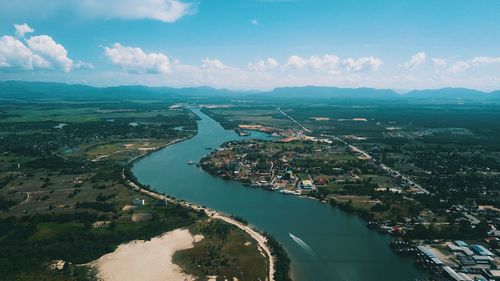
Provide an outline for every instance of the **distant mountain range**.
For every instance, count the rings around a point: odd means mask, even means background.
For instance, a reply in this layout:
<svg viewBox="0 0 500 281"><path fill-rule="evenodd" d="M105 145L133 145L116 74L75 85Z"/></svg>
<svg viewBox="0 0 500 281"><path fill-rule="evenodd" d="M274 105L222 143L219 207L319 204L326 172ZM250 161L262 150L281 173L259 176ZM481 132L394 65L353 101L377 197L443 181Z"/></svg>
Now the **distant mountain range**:
<svg viewBox="0 0 500 281"><path fill-rule="evenodd" d="M261 95L280 95L292 98L303 98L307 97L312 98L327 98L374 99L405 99L440 100L474 100L478 101L487 100L500 100L500 91L497 91L489 93L471 89L461 88L445 88L437 89L415 90L403 94L399 94L392 90L388 89L358 88L317 87L311 86L305 87L289 87L277 88L268 93L264 93Z"/></svg>
<svg viewBox="0 0 500 281"><path fill-rule="evenodd" d="M106 87L101 88L75 84L40 82L5 81L0 83L0 98L7 99L49 99L60 98L83 99L141 99L145 98L152 99L181 99L226 98L230 97L239 98L248 98L260 100L277 99L315 99L319 100L342 99L356 99L371 100L375 99L390 100L430 100L437 101L441 100L468 101L491 101L500 102L500 90L489 93L471 89L461 88L450 88L419 90L414 90L404 94L399 94L389 89L320 87L313 86L297 87L282 87L269 91L262 92L236 91L206 87L177 88L165 87L128 86Z"/></svg>
<svg viewBox="0 0 500 281"><path fill-rule="evenodd" d="M277 88L269 92L260 94L262 96L266 95L271 96L285 96L288 98L317 98L321 99L342 98L358 98L360 99L373 98L385 99L401 97L392 90L386 89L360 88L348 88L326 87L307 86L303 87L287 87Z"/></svg>
<svg viewBox="0 0 500 281"><path fill-rule="evenodd" d="M97 87L75 84L44 82L6 81L0 83L0 98L21 99L49 99L60 98L83 99L135 99L146 98L155 99L192 97L207 97L234 94L236 92L224 89L216 89L208 87L179 88L161 87L133 86Z"/></svg>

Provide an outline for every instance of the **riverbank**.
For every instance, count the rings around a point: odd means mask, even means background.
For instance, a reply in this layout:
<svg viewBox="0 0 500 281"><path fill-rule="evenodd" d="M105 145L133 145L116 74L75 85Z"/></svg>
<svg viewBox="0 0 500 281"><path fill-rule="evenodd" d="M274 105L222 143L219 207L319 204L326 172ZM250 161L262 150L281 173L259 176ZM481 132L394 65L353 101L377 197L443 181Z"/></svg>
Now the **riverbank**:
<svg viewBox="0 0 500 281"><path fill-rule="evenodd" d="M132 158L127 161L127 164L132 164L136 161L140 160L140 159L164 148L189 139L193 137L196 134L190 135L192 136L176 139L168 143L157 147L151 150L149 150L139 155Z"/></svg>
<svg viewBox="0 0 500 281"><path fill-rule="evenodd" d="M197 135L191 139L166 148L136 162L132 168L133 174L145 188L150 187L156 191L203 206L234 216L235 220L246 221L260 229L268 239L268 244L276 257L275 280L287 280L279 277L288 278L288 268L284 270L282 264L291 265L291 274L295 280L378 280L389 281L412 280L423 275L416 270L411 260L396 256L389 248L390 238L368 230L365 223L358 218L324 204L320 204L315 200L307 200L293 196L284 196L278 193L254 188L246 188L236 181L226 181L207 173L192 165L186 165L191 160L202 159L207 153L207 148L215 148L227 142L251 139L272 140L269 136L259 132L246 137L239 136L231 130L225 130L215 121L198 110L192 109L200 117ZM280 255L277 247L273 248L272 238L276 239L290 258L290 263L286 263L286 255ZM305 244L298 243L290 237L290 233L302 240ZM390 271L383 270L388 267L395 269Z"/></svg>
<svg viewBox="0 0 500 281"><path fill-rule="evenodd" d="M153 238L149 241L139 240L132 241L121 245L113 252L105 255L89 265L97 270L97 276L100 280L111 281L140 280L156 281L167 280L181 280L190 281L196 279L182 272L181 268L172 262L172 258L175 252L193 247L195 243L203 239L203 235L193 235L186 229L177 229Z"/></svg>
<svg viewBox="0 0 500 281"><path fill-rule="evenodd" d="M268 261L268 281L274 281L275 266L276 262L276 258L272 255L270 247L267 244L267 238L263 235L255 230L251 227L235 220L228 216L213 210L194 204L183 201L179 201L175 199L170 198L165 195L149 190L143 188L134 182L130 180L125 177L124 168L123 173L123 177L126 182L135 190L140 192L150 197L172 203L179 204L197 211L202 211L209 217L222 220L239 228L244 231L254 239L258 244L258 246L261 251L266 257Z"/></svg>
<svg viewBox="0 0 500 281"><path fill-rule="evenodd" d="M177 204L198 211L204 212L209 217L216 219L222 220L237 227L245 232L256 241L259 248L268 261L268 281L274 281L275 268L276 262L276 257L273 256L271 249L267 244L268 239L265 236L249 226L237 221L226 215L210 209L191 203L177 200L168 196L145 188L140 185L135 178L131 179L127 178L127 174L133 175L130 172L126 173L126 168L123 168L122 173L122 177L125 183L133 189L155 199ZM153 152L150 151L132 159L128 163L130 167L134 162ZM173 141L163 147L165 147L174 144L189 138L185 138Z"/></svg>

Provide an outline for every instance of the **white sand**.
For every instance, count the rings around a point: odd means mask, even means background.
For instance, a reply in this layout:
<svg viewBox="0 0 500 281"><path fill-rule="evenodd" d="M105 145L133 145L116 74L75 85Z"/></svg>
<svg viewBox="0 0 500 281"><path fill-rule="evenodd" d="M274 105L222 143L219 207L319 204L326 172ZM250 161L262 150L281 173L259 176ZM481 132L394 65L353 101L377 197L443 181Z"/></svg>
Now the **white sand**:
<svg viewBox="0 0 500 281"><path fill-rule="evenodd" d="M169 280L190 281L195 279L193 277L182 273L181 268L172 262L172 256L176 251L191 248L193 247L193 243L202 239L202 235L197 235L193 236L187 229L177 229L154 238L149 241L145 241L139 240L120 245L114 252L105 255L92 263L92 266L97 269L99 278L104 281L162 281Z"/></svg>
<svg viewBox="0 0 500 281"><path fill-rule="evenodd" d="M136 190L153 198L180 204L186 207L205 212L206 215L213 218L220 219L226 222L234 225L240 228L257 241L258 247L262 254L268 258L268 274L267 281L274 281L275 266L276 262L275 258L272 254L270 248L267 244L267 238L253 229L252 227L243 224L227 216L209 209L195 204L179 201L169 198L164 195L148 190L143 189L133 182L126 178L125 173L125 169L122 169L122 178L127 182L129 186ZM168 144L169 145L173 144L184 139L175 140ZM104 281L111 281L118 280L120 279L104 279ZM179 280L191 280L193 279L180 279ZM131 280L129 279L123 279L123 281ZM168 280L176 280L178 279L165 279ZM133 161L135 159L131 159L129 162Z"/></svg>

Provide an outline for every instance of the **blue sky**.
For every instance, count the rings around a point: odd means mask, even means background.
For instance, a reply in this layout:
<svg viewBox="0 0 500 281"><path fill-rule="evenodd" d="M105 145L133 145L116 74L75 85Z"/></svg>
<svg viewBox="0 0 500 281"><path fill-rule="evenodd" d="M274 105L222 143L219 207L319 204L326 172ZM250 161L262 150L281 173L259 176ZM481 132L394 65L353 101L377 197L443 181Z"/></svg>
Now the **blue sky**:
<svg viewBox="0 0 500 281"><path fill-rule="evenodd" d="M280 86L321 85L347 87L367 87L402 89L453 87L466 87L488 90L500 89L500 0L419 0L409 1L381 0L175 0L48 0L0 1L0 80L29 80L80 83L102 86L125 84L137 84L180 87L205 85L235 89L268 89Z"/></svg>

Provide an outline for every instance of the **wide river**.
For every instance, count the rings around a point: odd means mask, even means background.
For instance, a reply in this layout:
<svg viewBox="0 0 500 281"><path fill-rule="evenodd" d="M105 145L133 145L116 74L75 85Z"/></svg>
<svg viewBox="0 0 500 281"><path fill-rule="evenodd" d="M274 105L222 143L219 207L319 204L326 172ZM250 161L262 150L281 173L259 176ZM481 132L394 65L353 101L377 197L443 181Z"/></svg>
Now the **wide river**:
<svg viewBox="0 0 500 281"><path fill-rule="evenodd" d="M226 213L244 218L258 229L270 233L284 246L292 261L292 276L295 281L325 281L330 280L369 281L394 281L413 280L426 276L414 267L412 259L399 257L391 251L389 245L391 238L367 229L365 222L359 218L314 200L292 196L288 196L275 192L247 187L237 182L224 180L210 175L194 165L187 165L188 161L198 161L209 152L206 148L215 148L228 141L249 138L239 136L230 130L225 130L215 121L197 109L192 110L200 117L197 135L190 139L165 148L142 159L134 165L133 172L141 183L150 185L154 190ZM261 133L252 133L252 138L269 139L270 137ZM290 233L303 241L291 239Z"/></svg>

